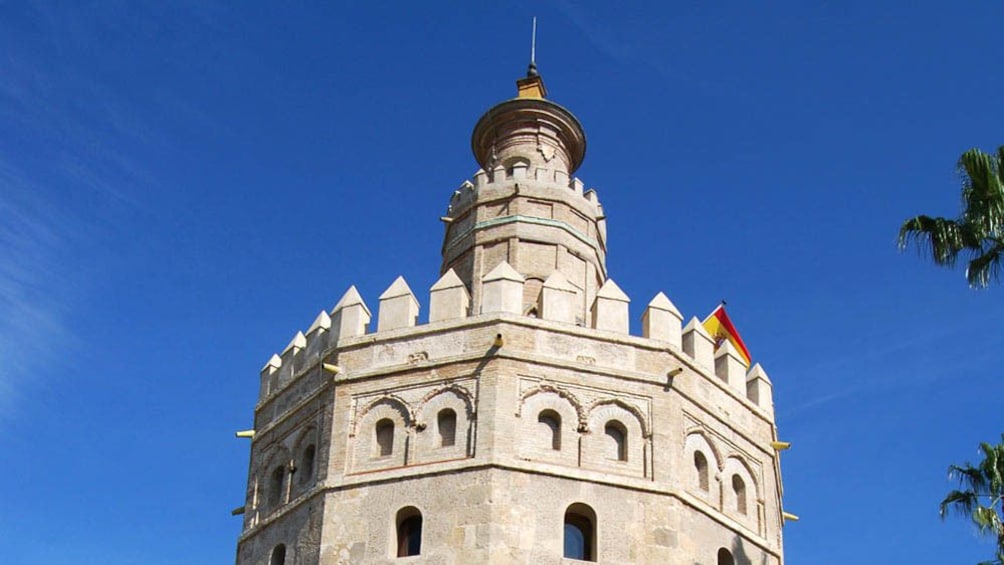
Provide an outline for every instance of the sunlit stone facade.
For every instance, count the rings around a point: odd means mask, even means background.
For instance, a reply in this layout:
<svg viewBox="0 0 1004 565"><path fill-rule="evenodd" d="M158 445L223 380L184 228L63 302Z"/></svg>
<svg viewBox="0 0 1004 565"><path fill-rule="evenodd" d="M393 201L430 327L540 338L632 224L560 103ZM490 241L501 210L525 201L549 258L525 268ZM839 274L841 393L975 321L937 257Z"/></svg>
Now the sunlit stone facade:
<svg viewBox="0 0 1004 565"><path fill-rule="evenodd" d="M547 99L541 78L532 72L518 82L519 96L490 108L476 124L471 145L481 169L448 196L440 280L420 300L404 279L398 277L376 301L376 317L354 287L263 367L237 561L238 565L349 564L550 564L571 563L720 565L724 563L782 564L780 481L770 380L759 365L750 368L728 344L718 348L696 318L687 322L664 293L653 297L641 315L642 335L630 335L630 299L606 273L606 219L597 193L573 175L585 156L585 131L573 114Z"/></svg>

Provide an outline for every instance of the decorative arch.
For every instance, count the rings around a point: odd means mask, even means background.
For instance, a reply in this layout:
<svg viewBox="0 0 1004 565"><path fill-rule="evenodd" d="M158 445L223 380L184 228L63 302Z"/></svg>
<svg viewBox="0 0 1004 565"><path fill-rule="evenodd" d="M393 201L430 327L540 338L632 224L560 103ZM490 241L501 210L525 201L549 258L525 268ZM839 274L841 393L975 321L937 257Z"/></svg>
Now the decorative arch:
<svg viewBox="0 0 1004 565"><path fill-rule="evenodd" d="M713 468L716 473L722 471L725 459L721 451L706 431L703 428L697 427L687 432L685 443L685 451L691 456L694 449L699 445L705 447L706 450L705 455L710 457L709 463L713 463Z"/></svg>
<svg viewBox="0 0 1004 565"><path fill-rule="evenodd" d="M288 469L291 456L289 449L280 444L276 444L268 455L261 459L265 462L258 470L258 485L259 491L258 506L267 512L271 512L286 502L285 497L289 479Z"/></svg>
<svg viewBox="0 0 1004 565"><path fill-rule="evenodd" d="M746 483L747 489L751 489L752 494L755 500L760 499L762 495L760 491L759 481L756 480L757 474L750 464L746 460L745 458L737 454L730 454L726 459L722 469L723 473L733 474L732 471L738 471Z"/></svg>
<svg viewBox="0 0 1004 565"><path fill-rule="evenodd" d="M420 400L417 412L421 417L417 419L419 425L425 424L425 407L432 401L441 395L452 394L459 398L463 403L468 418L474 419L475 414L475 410L473 402L473 396L467 388L457 384L450 384L433 390L428 393Z"/></svg>
<svg viewBox="0 0 1004 565"><path fill-rule="evenodd" d="M351 428L352 461L357 470L371 470L404 466L410 462L414 448L412 444L414 437L410 430L414 427L414 417L406 402L394 395L389 394L379 397L360 410Z"/></svg>
<svg viewBox="0 0 1004 565"><path fill-rule="evenodd" d="M585 414L581 403L569 391L550 385L539 385L523 393L517 412L518 437L521 457L553 464L575 467L580 466L580 435L586 428Z"/></svg>
<svg viewBox="0 0 1004 565"><path fill-rule="evenodd" d="M647 475L649 463L649 443L650 435L646 426L646 420L636 407L620 399L612 398L604 398L590 404L586 429L589 433L585 434L582 439L582 448L581 465L587 468L642 477Z"/></svg>
<svg viewBox="0 0 1004 565"><path fill-rule="evenodd" d="M357 414L352 431L353 436L358 434L360 426L367 418L370 413L382 406L386 406L392 410L397 412L400 417L402 424L407 427L412 426L415 420L414 415L407 405L409 404L397 396L392 394L387 394L371 402L362 409Z"/></svg>
<svg viewBox="0 0 1004 565"><path fill-rule="evenodd" d="M717 507L720 503L722 485L718 477L722 469L723 461L720 451L705 431L699 428L690 431L685 439L683 468L692 479L689 483L692 491ZM698 460L703 464L703 468L698 466ZM699 453L701 458L695 457Z"/></svg>
<svg viewBox="0 0 1004 565"><path fill-rule="evenodd" d="M591 416L598 408L608 405L613 405L625 410L635 417L641 429L643 438L647 439L651 437L652 432L647 418L641 410L636 406L617 398L608 398L595 401L588 407L588 412Z"/></svg>
<svg viewBox="0 0 1004 565"><path fill-rule="evenodd" d="M522 410L528 399L538 394L547 393L552 393L567 401L575 411L580 429L586 425L587 419L586 412L582 404L574 394L560 387L548 384L540 384L525 391L520 397L516 417L522 417Z"/></svg>
<svg viewBox="0 0 1004 565"><path fill-rule="evenodd" d="M762 532L762 526L760 510L761 487L748 463L744 458L733 454L728 457L723 468L722 493L722 510L758 532Z"/></svg>
<svg viewBox="0 0 1004 565"><path fill-rule="evenodd" d="M316 478L318 467L318 429L316 425L310 424L301 431L294 443L293 454L296 470L294 474L294 488L299 489L304 487L310 483Z"/></svg>
<svg viewBox="0 0 1004 565"><path fill-rule="evenodd" d="M418 432L415 437L415 461L421 463L462 458L470 455L474 441L473 436L475 428L473 423L476 418L473 396L467 387L456 384L448 384L429 391L419 402L415 427ZM453 416L449 422L452 428L448 434L451 441L445 441L443 431L440 427L444 422L440 417L445 411L452 412Z"/></svg>
<svg viewBox="0 0 1004 565"><path fill-rule="evenodd" d="M280 465L287 465L292 458L292 454L288 447L278 443L270 447L260 460L265 463L257 469L263 476L267 476L272 469Z"/></svg>
<svg viewBox="0 0 1004 565"><path fill-rule="evenodd" d="M304 447L310 443L316 443L317 439L318 425L311 423L303 428L299 433L294 443L294 451L299 452Z"/></svg>

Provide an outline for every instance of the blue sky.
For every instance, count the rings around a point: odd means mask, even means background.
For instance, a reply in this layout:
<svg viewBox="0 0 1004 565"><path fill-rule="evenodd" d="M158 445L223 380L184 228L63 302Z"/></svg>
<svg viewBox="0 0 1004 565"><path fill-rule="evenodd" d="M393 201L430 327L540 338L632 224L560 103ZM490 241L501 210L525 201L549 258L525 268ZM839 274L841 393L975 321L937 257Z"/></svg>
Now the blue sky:
<svg viewBox="0 0 1004 565"><path fill-rule="evenodd" d="M251 425L259 367L354 283L371 306L398 274L422 297L437 277L442 228L438 221L453 190L478 168L469 151L469 132L484 109L515 94L513 81L526 70L530 15L540 17L538 61L552 98L573 111L586 127L590 148L578 176L599 191L609 218L609 273L631 297L635 326L645 304L662 289L686 316L704 316L723 298L753 355L773 378L779 431L795 447L783 455L786 508L803 518L784 530L788 563L973 563L991 553L964 521L939 522L936 504L947 491L946 466L977 457L977 443L1000 438L1003 289L969 290L961 272L935 268L912 252L898 254L894 239L901 220L918 213L955 216L960 199L954 161L970 146L991 150L1004 143L1000 35L1004 4L986 1L950 7L939 2L822 2L593 4L572 3L400 4L38 3L0 3L0 449L6 456L0 491L0 529L6 563L210 564L232 562L241 520L228 512L243 502L249 447L232 433Z"/></svg>

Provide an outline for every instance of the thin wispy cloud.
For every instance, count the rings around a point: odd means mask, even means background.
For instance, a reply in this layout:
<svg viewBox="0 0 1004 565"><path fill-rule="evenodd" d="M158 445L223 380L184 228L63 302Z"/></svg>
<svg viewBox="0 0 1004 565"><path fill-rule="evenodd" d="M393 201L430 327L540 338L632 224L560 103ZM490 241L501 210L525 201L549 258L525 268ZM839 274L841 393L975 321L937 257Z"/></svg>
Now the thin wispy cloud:
<svg viewBox="0 0 1004 565"><path fill-rule="evenodd" d="M622 65L639 64L671 80L684 83L706 95L718 97L722 95L722 87L685 70L676 61L683 56L683 52L666 50L664 38L658 38L651 34L657 33L646 19L631 21L626 19L616 22L589 14L584 7L570 0L560 0L557 4L560 10L571 23L581 31L586 40L596 47L599 52ZM623 11L618 11L618 15L623 15Z"/></svg>
<svg viewBox="0 0 1004 565"><path fill-rule="evenodd" d="M70 274L64 266L65 254L63 250L70 238L80 237L79 226L65 215L58 207L34 194L37 187L23 174L8 163L0 161L0 422L12 419L31 377L45 367L52 367L75 341L65 321L70 299L65 285L61 283Z"/></svg>
<svg viewBox="0 0 1004 565"><path fill-rule="evenodd" d="M76 334L71 322L100 273L92 265L107 255L102 242L113 236L119 220L145 208L146 192L163 188L142 157L170 144L148 119L156 109L142 107L135 99L127 99L97 77L83 74L75 66L75 52L101 52L91 23L65 17L56 11L39 9L35 22L39 27L39 43L31 45L0 39L5 73L0 73L0 126L6 134L0 141L0 430L18 415L17 411L36 390L49 386L63 365L86 345L87 336Z"/></svg>
<svg viewBox="0 0 1004 565"><path fill-rule="evenodd" d="M816 383L823 382L833 386L825 391L806 391L803 401L779 411L779 417L790 420L825 406L859 397L878 394L905 386L921 386L944 380L951 380L972 366L979 366L979 357L969 356L967 363L961 363L956 360L945 366L932 365L925 354L939 349L944 343L953 343L971 334L972 322L967 321L918 334L892 334L886 326L877 327L862 337L862 342L883 345L864 347L850 345L837 349L841 353L822 358L818 364L805 368L805 374L830 377L812 380Z"/></svg>

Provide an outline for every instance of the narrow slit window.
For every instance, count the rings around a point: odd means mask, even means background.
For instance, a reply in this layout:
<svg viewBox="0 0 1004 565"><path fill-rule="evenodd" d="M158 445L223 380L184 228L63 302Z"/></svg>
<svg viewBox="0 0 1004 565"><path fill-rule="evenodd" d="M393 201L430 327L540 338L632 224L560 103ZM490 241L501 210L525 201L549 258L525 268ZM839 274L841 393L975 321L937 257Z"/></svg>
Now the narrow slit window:
<svg viewBox="0 0 1004 565"><path fill-rule="evenodd" d="M281 504L284 495L285 479L285 466L281 465L272 470L270 477L268 495L268 507L273 508Z"/></svg>
<svg viewBox="0 0 1004 565"><path fill-rule="evenodd" d="M269 565L285 565L286 557L286 548L284 544L278 544L273 550L269 561Z"/></svg>
<svg viewBox="0 0 1004 565"><path fill-rule="evenodd" d="M399 510L397 517L397 557L417 556L421 554L421 544L423 519L419 510L413 507L409 507Z"/></svg>
<svg viewBox="0 0 1004 565"><path fill-rule="evenodd" d="M563 544L563 556L567 559L576 559L586 561L596 561L595 541L596 537L596 521L595 512L589 507L583 504L573 504L566 511L564 519Z"/></svg>
<svg viewBox="0 0 1004 565"><path fill-rule="evenodd" d="M625 427L619 422L615 421L611 421L606 424L604 430L608 445L608 458L617 461L627 461L628 457L627 442L627 435Z"/></svg>
<svg viewBox="0 0 1004 565"><path fill-rule="evenodd" d="M393 455L395 426L392 420L386 418L377 422L375 431L376 435L377 454L381 457Z"/></svg>
<svg viewBox="0 0 1004 565"><path fill-rule="evenodd" d="M456 441L456 428L457 416L454 410L448 408L440 411L437 416L437 425L441 447L450 447L455 445Z"/></svg>
<svg viewBox="0 0 1004 565"><path fill-rule="evenodd" d="M561 419L559 415L552 410L544 410L538 417L538 422L541 426L541 430L544 435L545 442L549 444L551 449L557 451L561 451Z"/></svg>
<svg viewBox="0 0 1004 565"><path fill-rule="evenodd" d="M747 504L746 487L742 478L738 475L732 475L732 485L736 500L736 511L742 515L747 515Z"/></svg>
<svg viewBox="0 0 1004 565"><path fill-rule="evenodd" d="M299 471L301 484L306 484L313 478L316 455L316 446L312 444L307 446L304 450Z"/></svg>
<svg viewBox="0 0 1004 565"><path fill-rule="evenodd" d="M709 491L709 477L708 462L703 453L696 451L694 454L694 463L697 475L698 483L699 488L705 492Z"/></svg>

